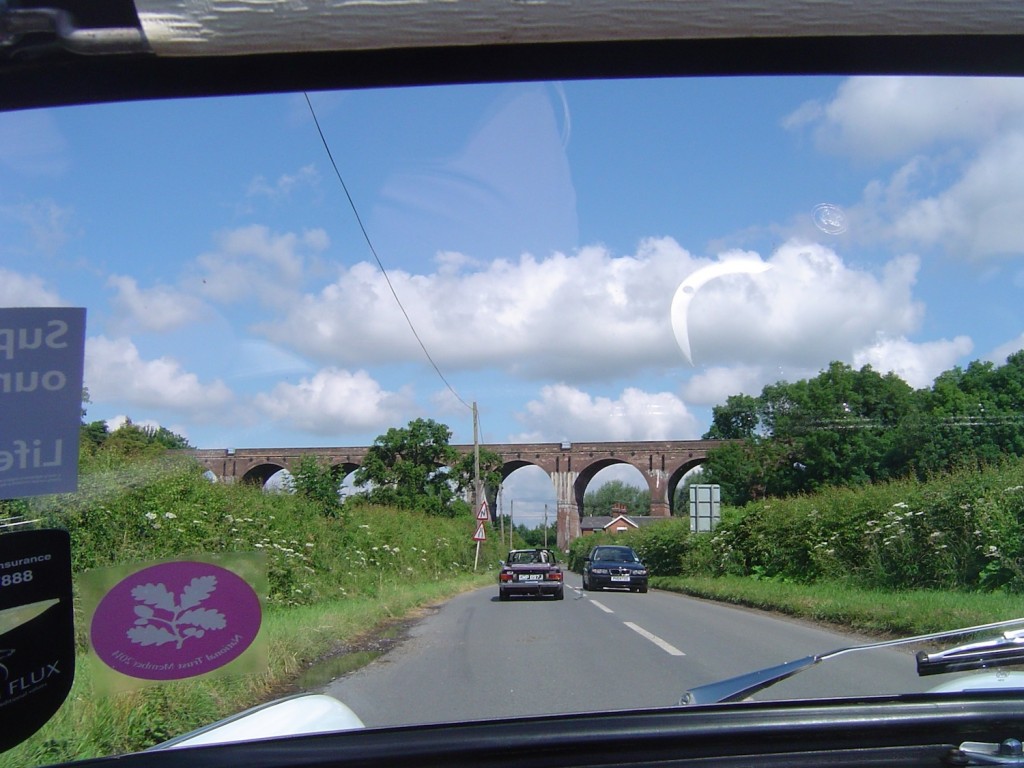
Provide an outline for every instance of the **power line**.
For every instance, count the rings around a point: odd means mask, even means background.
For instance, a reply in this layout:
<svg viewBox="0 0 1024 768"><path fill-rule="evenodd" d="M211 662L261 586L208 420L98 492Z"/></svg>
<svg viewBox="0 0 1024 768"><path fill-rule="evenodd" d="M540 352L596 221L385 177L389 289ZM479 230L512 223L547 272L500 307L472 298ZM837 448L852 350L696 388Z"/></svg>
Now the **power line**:
<svg viewBox="0 0 1024 768"><path fill-rule="evenodd" d="M412 333L426 357L437 374L447 388L462 405L472 410L472 406L467 403L450 384L430 354L418 333L399 297L365 227L352 197L346 185L323 132L308 94L304 91L304 96L325 150L341 186L345 194L356 221L371 253L376 261L388 286Z"/></svg>

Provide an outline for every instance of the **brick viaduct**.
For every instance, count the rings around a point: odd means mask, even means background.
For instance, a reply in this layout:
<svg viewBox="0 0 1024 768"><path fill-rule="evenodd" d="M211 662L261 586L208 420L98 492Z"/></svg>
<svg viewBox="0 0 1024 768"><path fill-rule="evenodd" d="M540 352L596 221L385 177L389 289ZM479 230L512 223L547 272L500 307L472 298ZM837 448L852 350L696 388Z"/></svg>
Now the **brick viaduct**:
<svg viewBox="0 0 1024 768"><path fill-rule="evenodd" d="M502 457L502 481L519 468L532 465L540 467L550 476L556 493L558 545L563 547L580 535L580 515L587 486L600 470L616 464L628 464L639 470L647 480L650 492L652 516L668 517L671 513L671 499L682 476L703 462L709 450L726 441L708 440L678 441L608 442L516 444L489 444L483 447ZM293 471L302 457L312 455L334 467L341 478L360 467L368 447L326 448L206 449L188 451L221 481L264 483L281 469ZM490 510L496 510L497 488L487 488ZM472 452L472 445L453 446L462 453Z"/></svg>

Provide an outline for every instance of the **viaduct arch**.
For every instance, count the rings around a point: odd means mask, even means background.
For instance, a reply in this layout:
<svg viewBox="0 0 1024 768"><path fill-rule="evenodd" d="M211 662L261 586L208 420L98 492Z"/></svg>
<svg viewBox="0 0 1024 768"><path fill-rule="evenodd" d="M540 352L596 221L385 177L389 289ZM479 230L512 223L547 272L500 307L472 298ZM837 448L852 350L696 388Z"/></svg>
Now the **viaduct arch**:
<svg viewBox="0 0 1024 768"><path fill-rule="evenodd" d="M720 440L685 440L679 441L589 442L579 443L489 444L484 447L502 458L501 476L503 480L520 468L531 465L539 467L549 475L554 486L557 506L557 541L561 548L580 535L580 520L586 488L598 472L617 463L635 467L647 480L650 493L652 516L669 517L671 513L671 500L682 477L703 462L709 450L728 442ZM331 465L340 480L360 466L370 447L325 447L321 448L196 449L186 452L222 481L264 483L282 469L293 471L303 457L312 456ZM490 510L496 510L497 488L486 488ZM473 445L453 445L460 453L472 453Z"/></svg>

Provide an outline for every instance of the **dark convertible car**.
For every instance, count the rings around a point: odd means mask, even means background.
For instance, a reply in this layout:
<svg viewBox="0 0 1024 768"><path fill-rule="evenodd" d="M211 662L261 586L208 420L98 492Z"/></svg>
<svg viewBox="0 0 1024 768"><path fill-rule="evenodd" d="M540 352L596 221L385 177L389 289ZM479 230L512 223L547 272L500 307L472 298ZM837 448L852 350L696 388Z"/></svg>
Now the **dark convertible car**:
<svg viewBox="0 0 1024 768"><path fill-rule="evenodd" d="M508 600L514 595L532 595L536 596L549 595L558 600L564 599L564 587L563 572L552 552L545 549L523 549L510 551L499 572L499 600Z"/></svg>
<svg viewBox="0 0 1024 768"><path fill-rule="evenodd" d="M648 591L648 570L631 547L615 545L601 545L593 548L585 560L582 577L584 590L599 590L609 587L619 587L644 593Z"/></svg>

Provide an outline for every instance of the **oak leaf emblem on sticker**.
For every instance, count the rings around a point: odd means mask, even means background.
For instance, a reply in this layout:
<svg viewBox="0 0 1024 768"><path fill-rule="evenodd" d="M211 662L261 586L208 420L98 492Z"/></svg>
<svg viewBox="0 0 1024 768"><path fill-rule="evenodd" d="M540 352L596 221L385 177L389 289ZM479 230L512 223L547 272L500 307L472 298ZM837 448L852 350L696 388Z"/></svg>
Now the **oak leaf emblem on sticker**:
<svg viewBox="0 0 1024 768"><path fill-rule="evenodd" d="M134 643L144 646L159 646L174 641L178 650L188 638L202 638L207 631L223 629L227 624L225 616L216 609L199 607L216 590L217 576L209 575L193 578L178 598L161 583L149 583L136 586L131 590L131 595L139 604L134 607L135 625L127 631L127 637Z"/></svg>

